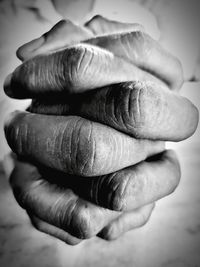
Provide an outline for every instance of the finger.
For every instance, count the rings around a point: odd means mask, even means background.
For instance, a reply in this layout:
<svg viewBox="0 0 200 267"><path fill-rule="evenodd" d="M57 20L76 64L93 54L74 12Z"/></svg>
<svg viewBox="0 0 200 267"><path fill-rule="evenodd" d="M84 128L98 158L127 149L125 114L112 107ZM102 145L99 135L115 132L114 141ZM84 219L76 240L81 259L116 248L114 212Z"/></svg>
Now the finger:
<svg viewBox="0 0 200 267"><path fill-rule="evenodd" d="M64 172L84 176L95 176L110 173L142 161L151 155L164 151L164 146L163 142L159 142L147 140L138 140L130 137L107 126L94 122L89 121L80 117L74 116L62 117L64 116L52 116L33 114L25 112L13 112L5 127L5 132L8 143L14 152L21 156L25 156L35 161Z"/></svg>
<svg viewBox="0 0 200 267"><path fill-rule="evenodd" d="M40 37L29 42L20 47L17 51L17 55L19 59L23 60L23 61L40 54L45 53L59 49L71 45L78 43L81 41L92 38L93 36L90 27L90 22L87 27L82 27L75 24L69 20L60 20L56 25L52 27L52 29L44 34ZM117 31L117 32L127 30L131 31L135 31L144 30L142 26L138 24L134 23L135 24L124 23L112 21L103 18L103 23L104 33L109 33ZM92 19L91 21L92 25L95 19ZM106 24L108 27L106 32L105 30Z"/></svg>
<svg viewBox="0 0 200 267"><path fill-rule="evenodd" d="M83 177L72 176L56 172L52 172L52 170L46 170L41 174L45 179L58 184L61 186L66 186L72 189L76 194L85 199L100 206L117 211L130 211L151 203L160 199L174 192L179 183L181 174L179 162L174 152L169 150L152 158L135 165L104 176L92 177L90 179L86 179Z"/></svg>
<svg viewBox="0 0 200 267"><path fill-rule="evenodd" d="M168 85L171 89L176 90L182 86L183 82L183 72L182 67L180 61L161 46L158 42L153 39L147 34L141 31L132 31L109 35L98 36L85 42L96 46L101 47L111 52L115 55L125 59L134 64L138 67L156 76Z"/></svg>
<svg viewBox="0 0 200 267"><path fill-rule="evenodd" d="M88 195L86 197L92 202L107 208L118 211L128 211L139 208L145 205L158 200L174 192L179 183L181 174L180 171L180 166L177 157L173 151L165 151L165 152L156 157L156 159L149 161L145 161L138 164L109 175L86 181L86 184L81 186L84 190L81 191ZM77 193L81 194L80 189L77 188Z"/></svg>
<svg viewBox="0 0 200 267"><path fill-rule="evenodd" d="M100 237L104 239L111 240L117 239L117 238L126 232L142 226L147 223L155 206L155 204L154 203L145 206L137 210L132 211L124 213L104 228L99 234Z"/></svg>
<svg viewBox="0 0 200 267"><path fill-rule="evenodd" d="M10 182L15 196L19 204L30 213L37 217L41 220L56 227L65 231L76 238L81 239L86 239L96 235L99 231L109 223L120 215L120 213L99 207L91 203L80 198L69 188L60 187L54 183L48 183L47 181L43 180L37 168L31 164L22 161L17 163L16 166L11 176ZM48 226L43 224L44 230L47 231L46 226ZM52 228L48 231L52 232ZM62 235L62 231L58 234Z"/></svg>
<svg viewBox="0 0 200 267"><path fill-rule="evenodd" d="M34 100L28 111L36 113L58 115L76 115L105 124L130 135L134 137L154 140L179 141L189 137L193 134L197 127L198 121L198 110L189 100L167 89L161 87L154 83L130 82L129 83L117 84L107 87L82 94L76 95L57 100L57 104L55 99L46 99Z"/></svg>
<svg viewBox="0 0 200 267"><path fill-rule="evenodd" d="M152 81L157 83L161 83L158 79L121 58L114 56L110 51L86 44L79 44L60 51L46 55L40 55L25 62L16 69L12 75L8 76L4 84L4 89L7 95L16 98L34 98L48 93L49 94L58 95L64 93L79 93L111 84L133 80L146 81Z"/></svg>
<svg viewBox="0 0 200 267"><path fill-rule="evenodd" d="M122 32L127 31L144 31L144 27L142 25L135 23L125 23L108 19L100 15L97 15L93 17L93 18L86 22L84 26L90 30L95 35L109 34Z"/></svg>
<svg viewBox="0 0 200 267"><path fill-rule="evenodd" d="M36 216L30 213L29 212L29 216L34 227L38 230L42 232L52 236L70 245L75 245L79 244L82 240L75 237L71 235L65 231L40 219Z"/></svg>
<svg viewBox="0 0 200 267"><path fill-rule="evenodd" d="M22 46L17 50L17 57L23 61L35 56L41 54L57 50L57 49L78 43L83 40L88 39L92 37L92 33L83 27L81 27L75 24L69 20L61 20L49 31L40 37L29 42Z"/></svg>

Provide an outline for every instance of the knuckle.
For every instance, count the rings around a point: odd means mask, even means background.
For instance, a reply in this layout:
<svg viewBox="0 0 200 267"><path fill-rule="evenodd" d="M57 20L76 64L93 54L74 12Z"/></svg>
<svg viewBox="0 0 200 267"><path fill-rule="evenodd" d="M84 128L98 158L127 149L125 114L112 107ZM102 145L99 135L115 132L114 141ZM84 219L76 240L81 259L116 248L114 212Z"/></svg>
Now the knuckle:
<svg viewBox="0 0 200 267"><path fill-rule="evenodd" d="M83 205L78 206L73 214L72 225L72 230L74 235L78 238L83 239L87 239L92 237L95 233L95 228L93 224L92 226L92 219L88 210L87 204L86 203Z"/></svg>
<svg viewBox="0 0 200 267"><path fill-rule="evenodd" d="M143 194L146 183L145 185L147 179L138 179L136 171L129 172L125 170L109 175L102 176L93 183L91 191L91 199L97 204L107 208L111 210L118 211L124 211L139 207L144 200L144 194Z"/></svg>
<svg viewBox="0 0 200 267"><path fill-rule="evenodd" d="M67 50L65 57L67 57L66 62L67 67L64 71L65 73L65 77L67 77L71 87L71 90L75 90L80 87L82 88L86 82L86 80L91 78L90 67L92 63L94 55L93 49L89 46L87 45L79 44Z"/></svg>
<svg viewBox="0 0 200 267"><path fill-rule="evenodd" d="M78 69L78 63L83 56L84 54L84 50L79 48L80 47L74 47L70 49L67 49L65 54L67 67L66 67L64 76L66 76L67 77L71 87L74 89L79 86L79 82Z"/></svg>
<svg viewBox="0 0 200 267"><path fill-rule="evenodd" d="M41 85L40 77L36 77L40 74L41 70L41 64L44 58L36 57L35 58L27 60L18 67L15 70L13 74L12 80L13 90L16 91L17 89L17 95L18 93L20 98L20 91L22 91L22 93L26 91L32 90L33 88L38 87Z"/></svg>
<svg viewBox="0 0 200 267"><path fill-rule="evenodd" d="M151 129L151 133L157 127L162 124L163 118L163 111L168 108L167 100L165 99L163 94L156 89L156 85L152 84L153 83L138 82L134 89L132 91L131 102L133 103L132 120L132 124L136 137L141 138L145 138L146 133L150 134L148 129ZM151 134L154 135L154 133Z"/></svg>
<svg viewBox="0 0 200 267"><path fill-rule="evenodd" d="M76 74L81 78L79 79L84 79L88 77L86 76L90 74L90 72L89 70L93 60L94 54L92 47L88 46L89 47L82 47L82 49L81 54L76 67Z"/></svg>
<svg viewBox="0 0 200 267"><path fill-rule="evenodd" d="M111 209L116 211L120 211L124 210L124 204L125 206L124 201L124 199L115 191L111 193L114 195L114 196L112 200L110 202L110 207Z"/></svg>
<svg viewBox="0 0 200 267"><path fill-rule="evenodd" d="M11 83L11 89L15 96L16 93L17 98L24 98L24 94L28 95L35 91L34 90L35 87L40 89L43 84L44 77L44 73L46 75L48 68L42 70L42 66L44 62L45 57L39 56L41 57L35 57L26 61L16 68L14 72L13 73ZM41 78L41 74L42 72L42 76Z"/></svg>
<svg viewBox="0 0 200 267"><path fill-rule="evenodd" d="M141 128L143 128L147 122L147 116L148 112L146 112L146 106L148 102L148 94L147 89L145 83L138 83L132 92L131 96L131 100L135 103L134 108L132 115L132 119L134 128L137 129L138 129L138 134L141 134Z"/></svg>
<svg viewBox="0 0 200 267"><path fill-rule="evenodd" d="M129 105L128 111L130 115L129 115L132 122L133 128L135 128L136 129L141 127L143 122L142 119L142 110L141 110L143 106L143 98L144 92L143 94L144 88L140 87L141 86L137 86L132 90L130 90L128 99ZM134 106L132 110L131 103L132 103L133 107Z"/></svg>
<svg viewBox="0 0 200 267"><path fill-rule="evenodd" d="M89 121L85 120L76 124L72 132L71 145L71 157L72 173L77 174L83 176L94 176L100 174L102 169L106 163L107 159L107 155L108 145L105 140L106 138L105 134L102 133L103 138L99 138L101 129L96 125Z"/></svg>
<svg viewBox="0 0 200 267"><path fill-rule="evenodd" d="M92 174L93 166L95 163L95 138L93 134L93 126L91 122L85 120L83 121L79 121L75 124L72 132L71 143L71 158L72 172L83 176L91 175Z"/></svg>
<svg viewBox="0 0 200 267"><path fill-rule="evenodd" d="M124 122L124 126L132 133L137 137L142 137L143 132L143 128L144 128L147 121L146 115L147 92L145 84L141 82L136 82L138 83L133 83L129 84L125 94L124 95L124 103L123 105L124 109L122 113L122 121Z"/></svg>
<svg viewBox="0 0 200 267"><path fill-rule="evenodd" d="M144 177L138 177L137 170L138 169L134 170L130 171L126 173L123 169L124 174L119 172L117 176L121 178L116 179L114 184L109 183L110 187L110 193L108 201L109 205L108 209L109 208L116 211L125 211L135 209L141 206L147 196L144 195L144 191L147 186L148 180L148 179L145 174Z"/></svg>
<svg viewBox="0 0 200 267"><path fill-rule="evenodd" d="M112 182L108 181L109 192L108 197L108 204L110 209L117 211L121 211L126 210L127 206L126 199L127 201L127 188L129 184L130 180L130 177L127 176L121 177L117 174L111 176Z"/></svg>
<svg viewBox="0 0 200 267"><path fill-rule="evenodd" d="M145 101L146 95L147 95L146 88L142 82L129 82L122 84L118 87L108 90L107 95L107 99L113 99L111 106L112 110L109 109L109 114L107 114L110 121L112 121L114 125L118 124L117 125L124 130L124 128L129 132L134 135L139 136L142 132L142 128L145 122L145 108L144 104L148 101Z"/></svg>

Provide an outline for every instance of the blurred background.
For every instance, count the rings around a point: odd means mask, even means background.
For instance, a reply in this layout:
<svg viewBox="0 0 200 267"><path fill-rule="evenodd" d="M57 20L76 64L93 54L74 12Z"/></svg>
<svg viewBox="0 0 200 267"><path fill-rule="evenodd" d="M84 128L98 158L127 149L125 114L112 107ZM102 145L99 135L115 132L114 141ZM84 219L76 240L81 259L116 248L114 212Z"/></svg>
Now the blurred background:
<svg viewBox="0 0 200 267"><path fill-rule="evenodd" d="M15 52L18 47L49 30L55 23L64 18L70 19L81 24L97 13L109 18L126 22L134 22L142 24L150 35L157 40L168 50L180 59L183 66L185 83L180 93L187 97L200 109L200 0L91 0L0 0L0 266L16 267L31 266L48 267L73 266L100 266L163 267L200 267L200 126L190 139L177 144L168 143L168 146L176 150L181 161L182 173L181 183L175 193L165 199L159 201L149 223L142 228L129 232L116 241L109 242L96 238L86 241L75 247L71 247L55 239L33 229L25 212L17 204L9 187L7 176L7 172L9 168L9 162L6 155L10 152L3 134L3 122L8 113L16 109L24 109L30 101L22 101L12 100L6 97L3 92L3 82L5 78L20 62L15 56Z"/></svg>

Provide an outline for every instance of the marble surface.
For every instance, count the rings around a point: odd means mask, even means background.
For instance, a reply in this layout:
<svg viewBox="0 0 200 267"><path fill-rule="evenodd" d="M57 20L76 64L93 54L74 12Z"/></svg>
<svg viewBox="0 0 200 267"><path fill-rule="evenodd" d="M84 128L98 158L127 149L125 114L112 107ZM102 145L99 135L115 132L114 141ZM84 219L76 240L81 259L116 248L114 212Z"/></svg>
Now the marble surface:
<svg viewBox="0 0 200 267"><path fill-rule="evenodd" d="M175 148L180 158L182 170L182 177L179 187L172 195L158 202L156 207L148 224L141 228L127 233L116 241L109 242L96 238L86 241L75 247L68 246L62 242L37 231L31 225L27 215L18 205L13 196L4 172L1 165L0 170L0 266L15 267L80 267L113 267L200 267L200 141L200 126L193 137L176 145L168 143L169 147ZM195 9L194 1L174 0L138 0L126 2L134 2L134 10L126 6L126 10L131 9L133 13L126 11L126 19L134 18L145 25L147 29L155 38L159 38L163 44L179 55L184 66L185 80L193 78L196 82L190 83L185 83L182 94L192 100L200 110L199 62L199 46L197 32L193 30L194 37L189 38L195 42L185 42L185 32L193 26L193 21L190 13L185 14L180 28L179 18L176 12L183 3L188 3ZM1 25L2 33L11 31L12 35L5 34L1 41L0 62L0 86L2 87L4 77L19 63L14 56L16 48L21 44L39 35L46 30L61 17L52 8L50 4L42 9L45 1L36 1L40 6L45 18L51 18L51 20L37 21L34 16L22 9L20 9L14 18L13 13L4 14ZM0 128L2 128L3 121L1 116L15 108L24 108L22 102L10 101L0 91ZM123 5L124 1L118 0L119 5L107 5L104 11L115 17L121 16L120 10ZM1 141L0 146L0 159L7 150L6 144ZM106 1L98 0L94 8L101 10ZM34 2L35 1L13 1L21 4ZM185 28L184 23L192 25ZM29 27L25 29L25 21ZM0 137L3 141L2 131ZM170 40L169 36L175 37ZM114 2L114 0L110 0L109 3ZM177 31L180 35L176 36Z"/></svg>

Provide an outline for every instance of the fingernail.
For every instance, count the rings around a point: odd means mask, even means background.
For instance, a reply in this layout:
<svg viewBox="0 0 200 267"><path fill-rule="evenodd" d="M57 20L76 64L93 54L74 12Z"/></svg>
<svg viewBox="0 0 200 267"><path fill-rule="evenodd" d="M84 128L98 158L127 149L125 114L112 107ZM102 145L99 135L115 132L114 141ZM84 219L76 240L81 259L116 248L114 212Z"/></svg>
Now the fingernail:
<svg viewBox="0 0 200 267"><path fill-rule="evenodd" d="M9 74L6 78L4 82L4 91L6 94L7 95L10 97L13 97L13 94L11 88L12 72L11 74Z"/></svg>
<svg viewBox="0 0 200 267"><path fill-rule="evenodd" d="M16 53L18 58L21 60L25 60L29 59L32 55L32 53L37 51L40 47L41 48L45 41L45 38L42 36L29 42L25 44L18 49Z"/></svg>

